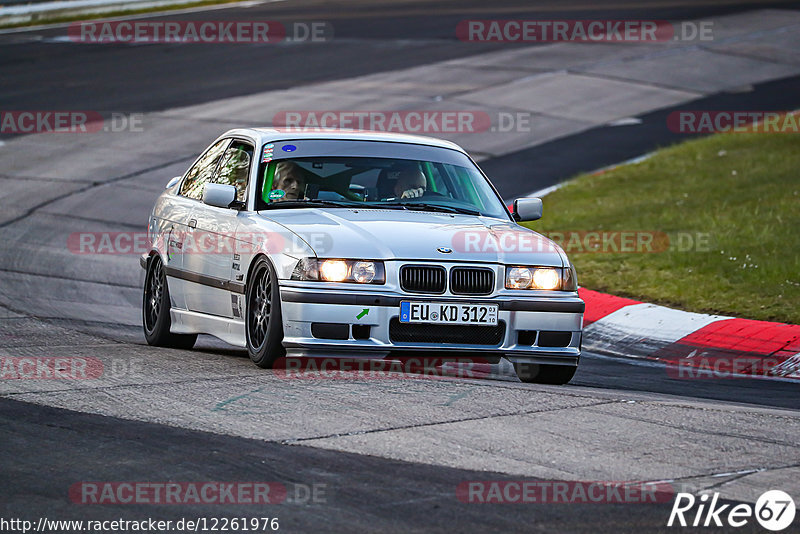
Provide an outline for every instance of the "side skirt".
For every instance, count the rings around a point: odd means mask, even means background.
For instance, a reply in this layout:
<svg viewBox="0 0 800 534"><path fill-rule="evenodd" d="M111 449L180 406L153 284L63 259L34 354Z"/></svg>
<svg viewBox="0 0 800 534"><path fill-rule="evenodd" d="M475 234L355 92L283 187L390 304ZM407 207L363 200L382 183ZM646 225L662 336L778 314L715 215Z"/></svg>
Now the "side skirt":
<svg viewBox="0 0 800 534"><path fill-rule="evenodd" d="M245 326L244 321L209 315L186 310L172 309L170 313L171 317L171 332L178 334L209 334L237 347L246 348Z"/></svg>

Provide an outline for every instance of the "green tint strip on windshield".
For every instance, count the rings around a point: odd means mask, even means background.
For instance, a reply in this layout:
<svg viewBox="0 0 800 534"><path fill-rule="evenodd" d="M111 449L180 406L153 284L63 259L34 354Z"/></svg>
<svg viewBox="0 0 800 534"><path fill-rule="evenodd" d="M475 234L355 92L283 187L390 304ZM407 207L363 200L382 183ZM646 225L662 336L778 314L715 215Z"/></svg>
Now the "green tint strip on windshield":
<svg viewBox="0 0 800 534"><path fill-rule="evenodd" d="M434 178L434 170L433 165L429 162L424 162L423 165L427 180L430 186L430 190L434 192L438 192L437 190L437 186L436 182Z"/></svg>
<svg viewBox="0 0 800 534"><path fill-rule="evenodd" d="M454 166L455 169L465 193L467 194L471 203L475 206L479 207L479 209L484 209L484 205L475 189L474 183L473 183L467 170L462 167Z"/></svg>
<svg viewBox="0 0 800 534"><path fill-rule="evenodd" d="M269 194L272 189L272 185L274 177L276 166L276 162L273 161L269 163L265 169L263 183L262 194L262 198L266 203L270 203Z"/></svg>

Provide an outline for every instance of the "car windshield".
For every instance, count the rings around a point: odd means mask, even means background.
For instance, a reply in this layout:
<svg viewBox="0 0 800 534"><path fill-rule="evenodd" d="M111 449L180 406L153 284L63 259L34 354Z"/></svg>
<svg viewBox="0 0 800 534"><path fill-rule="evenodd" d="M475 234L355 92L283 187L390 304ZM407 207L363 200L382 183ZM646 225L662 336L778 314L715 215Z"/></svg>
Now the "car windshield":
<svg viewBox="0 0 800 534"><path fill-rule="evenodd" d="M447 212L508 218L507 212L500 198L477 167L466 157L454 151L446 150L459 156L438 159L457 159L453 161L437 161L430 158L421 159L363 156L313 156L276 159L266 156L262 160L258 205L258 210L298 207L370 207Z"/></svg>

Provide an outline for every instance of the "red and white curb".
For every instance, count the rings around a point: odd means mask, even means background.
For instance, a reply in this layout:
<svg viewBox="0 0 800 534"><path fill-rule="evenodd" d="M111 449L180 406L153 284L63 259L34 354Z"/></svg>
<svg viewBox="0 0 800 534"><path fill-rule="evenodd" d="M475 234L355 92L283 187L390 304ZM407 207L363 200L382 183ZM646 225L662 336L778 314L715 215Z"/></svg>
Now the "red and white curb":
<svg viewBox="0 0 800 534"><path fill-rule="evenodd" d="M580 288L579 293L586 303L583 345L588 350L614 355L663 361L670 377L682 379L741 378L800 379L800 325L760 321L682 311Z"/></svg>

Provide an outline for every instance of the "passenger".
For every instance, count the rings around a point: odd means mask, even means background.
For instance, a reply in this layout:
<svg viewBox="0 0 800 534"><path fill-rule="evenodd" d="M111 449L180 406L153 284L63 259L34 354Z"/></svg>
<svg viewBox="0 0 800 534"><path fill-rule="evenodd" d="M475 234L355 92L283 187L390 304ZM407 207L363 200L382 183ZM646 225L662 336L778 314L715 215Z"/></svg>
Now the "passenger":
<svg viewBox="0 0 800 534"><path fill-rule="evenodd" d="M294 200L300 200L305 198L305 188L306 184L305 175L305 171L295 163L290 161L285 161L277 163L273 184L273 191L280 190L284 192L283 196L273 201Z"/></svg>

